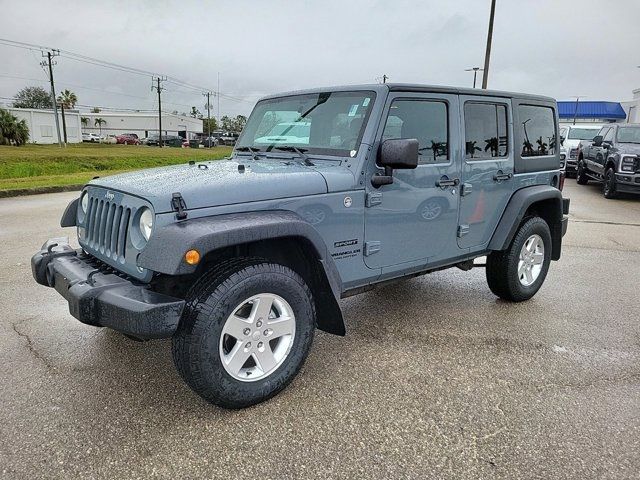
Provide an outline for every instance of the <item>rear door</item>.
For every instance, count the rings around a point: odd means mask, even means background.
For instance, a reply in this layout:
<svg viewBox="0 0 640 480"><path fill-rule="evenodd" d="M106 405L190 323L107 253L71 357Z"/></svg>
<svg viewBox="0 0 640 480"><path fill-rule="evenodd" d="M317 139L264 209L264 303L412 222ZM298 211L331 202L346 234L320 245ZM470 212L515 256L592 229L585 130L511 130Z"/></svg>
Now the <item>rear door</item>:
<svg viewBox="0 0 640 480"><path fill-rule="evenodd" d="M459 248L472 248L488 243L511 195L513 187L514 155L510 99L491 97L460 96L460 111L462 119L465 153L462 165L462 180L458 228L457 233Z"/></svg>

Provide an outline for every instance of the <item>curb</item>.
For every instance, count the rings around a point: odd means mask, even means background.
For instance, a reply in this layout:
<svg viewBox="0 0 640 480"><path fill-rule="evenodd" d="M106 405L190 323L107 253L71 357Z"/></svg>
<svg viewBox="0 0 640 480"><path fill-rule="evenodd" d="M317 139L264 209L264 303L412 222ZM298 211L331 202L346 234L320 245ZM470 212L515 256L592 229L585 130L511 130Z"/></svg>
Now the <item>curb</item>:
<svg viewBox="0 0 640 480"><path fill-rule="evenodd" d="M20 196L35 195L40 194L64 192L81 190L84 184L78 184L74 185L35 187L31 188L7 190L0 190L0 198L6 198Z"/></svg>

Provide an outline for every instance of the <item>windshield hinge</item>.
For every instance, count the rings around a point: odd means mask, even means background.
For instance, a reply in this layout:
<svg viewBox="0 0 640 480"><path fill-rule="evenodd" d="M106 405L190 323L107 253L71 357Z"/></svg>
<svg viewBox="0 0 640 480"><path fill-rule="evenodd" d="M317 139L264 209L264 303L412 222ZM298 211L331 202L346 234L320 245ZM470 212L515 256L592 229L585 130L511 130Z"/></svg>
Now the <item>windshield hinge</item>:
<svg viewBox="0 0 640 480"><path fill-rule="evenodd" d="M185 210L187 207L182 195L178 192L172 194L172 198L171 203L173 209L176 213L176 220L183 220L187 218L187 213Z"/></svg>

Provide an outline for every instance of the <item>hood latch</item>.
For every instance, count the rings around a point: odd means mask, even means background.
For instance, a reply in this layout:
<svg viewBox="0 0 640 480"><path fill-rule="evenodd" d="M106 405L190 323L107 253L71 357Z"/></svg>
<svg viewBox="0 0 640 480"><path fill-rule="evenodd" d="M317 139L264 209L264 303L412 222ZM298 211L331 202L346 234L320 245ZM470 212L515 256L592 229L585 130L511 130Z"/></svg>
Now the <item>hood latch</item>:
<svg viewBox="0 0 640 480"><path fill-rule="evenodd" d="M185 202L180 192L174 192L172 196L171 204L173 209L176 213L176 220L183 220L187 218L187 213L185 210L187 207Z"/></svg>

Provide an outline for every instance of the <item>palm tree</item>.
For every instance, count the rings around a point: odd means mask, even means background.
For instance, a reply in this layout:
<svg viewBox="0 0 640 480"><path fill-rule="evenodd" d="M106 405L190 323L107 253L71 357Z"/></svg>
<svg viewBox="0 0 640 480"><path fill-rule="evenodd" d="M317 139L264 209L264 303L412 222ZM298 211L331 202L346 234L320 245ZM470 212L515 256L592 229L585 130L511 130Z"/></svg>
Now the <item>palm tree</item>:
<svg viewBox="0 0 640 480"><path fill-rule="evenodd" d="M101 129L103 124L104 126L107 122L103 118L97 117L94 122L94 126L99 126L100 136L102 136Z"/></svg>
<svg viewBox="0 0 640 480"><path fill-rule="evenodd" d="M25 144L29 138L29 131L25 120L18 120L16 117L6 110L0 108L0 145L9 145L13 144L17 146Z"/></svg>
<svg viewBox="0 0 640 480"><path fill-rule="evenodd" d="M89 122L89 118L87 117L81 117L81 122L82 126L86 127L87 126Z"/></svg>
<svg viewBox="0 0 640 480"><path fill-rule="evenodd" d="M547 153L547 143L544 142L542 137L541 135L538 140L536 140L537 145L538 143L538 149L539 155L546 155Z"/></svg>
<svg viewBox="0 0 640 480"><path fill-rule="evenodd" d="M435 163L437 160L438 155L442 154L446 155L446 144L443 142L437 142L431 141L431 149L433 152L433 159Z"/></svg>
<svg viewBox="0 0 640 480"><path fill-rule="evenodd" d="M57 101L63 105L67 109L73 109L78 101L76 94L66 88L58 97Z"/></svg>
<svg viewBox="0 0 640 480"><path fill-rule="evenodd" d="M491 154L494 158L498 156L499 146L499 142L497 137L492 137L490 138L485 140L486 145L484 150L486 153L489 149L491 153Z"/></svg>
<svg viewBox="0 0 640 480"><path fill-rule="evenodd" d="M467 141L465 145L466 149L466 155L470 155L471 158L473 158L475 154L476 151L481 151L480 147L476 146L477 141Z"/></svg>

